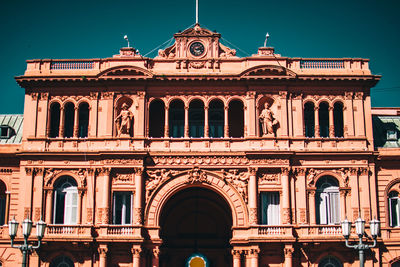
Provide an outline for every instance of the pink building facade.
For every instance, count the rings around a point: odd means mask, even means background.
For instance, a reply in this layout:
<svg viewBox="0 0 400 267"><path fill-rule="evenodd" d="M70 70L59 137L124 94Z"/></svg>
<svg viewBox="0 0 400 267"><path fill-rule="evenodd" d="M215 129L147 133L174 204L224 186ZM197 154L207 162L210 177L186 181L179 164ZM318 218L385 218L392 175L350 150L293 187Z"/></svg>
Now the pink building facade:
<svg viewBox="0 0 400 267"><path fill-rule="evenodd" d="M346 218L354 222L359 216L368 222L376 216L382 223L382 232L378 239L378 246L366 252L366 266L400 266L400 205L397 201L400 188L399 146L395 145L399 128L393 123L399 115L396 109L371 109L370 90L381 78L371 73L367 59L342 58L332 59L289 58L276 54L272 47L260 47L257 54L244 58L236 57L236 51L220 44L220 34L197 26L174 35L176 42L153 58L141 57L134 48L122 48L119 54L106 59L28 60L26 72L15 80L26 90L22 130L3 127L14 140L0 144L1 223L5 224L13 217L20 221L27 217L36 222L42 217L48 225L42 247L29 257L30 266L56 267L63 266L87 267L228 266L238 267L277 266L359 266L358 254L345 246L339 223ZM0 261L3 266L18 266L21 262L21 252L11 248L6 224L0 235ZM380 147L374 146L373 119L383 123L378 136L383 137ZM16 242L23 240L19 231Z"/></svg>

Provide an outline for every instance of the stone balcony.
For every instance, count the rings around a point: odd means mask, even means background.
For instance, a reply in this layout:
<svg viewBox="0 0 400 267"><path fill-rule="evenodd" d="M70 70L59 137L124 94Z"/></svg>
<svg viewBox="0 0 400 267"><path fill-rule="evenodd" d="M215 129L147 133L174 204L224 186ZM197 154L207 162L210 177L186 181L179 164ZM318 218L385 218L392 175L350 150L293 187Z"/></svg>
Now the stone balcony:
<svg viewBox="0 0 400 267"><path fill-rule="evenodd" d="M28 141L23 143L23 152L87 152L110 151L116 152L121 151L138 151L171 152L218 152L251 151L318 151L338 151L342 152L349 151L364 151L368 150L368 140L364 137L332 138L316 138L294 137L263 138L259 137L237 138L112 138L114 137L104 138L99 137L97 138L28 138Z"/></svg>

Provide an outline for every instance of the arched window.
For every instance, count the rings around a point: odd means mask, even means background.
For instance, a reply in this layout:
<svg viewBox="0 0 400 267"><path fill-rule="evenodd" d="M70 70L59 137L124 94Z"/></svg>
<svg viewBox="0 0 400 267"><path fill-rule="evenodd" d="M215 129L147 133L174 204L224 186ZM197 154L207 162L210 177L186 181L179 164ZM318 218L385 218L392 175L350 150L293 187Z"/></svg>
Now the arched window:
<svg viewBox="0 0 400 267"><path fill-rule="evenodd" d="M324 176L317 181L316 188L317 186L316 193L316 218L317 224L340 224L340 209L339 192L339 188L337 180L332 177L328 176Z"/></svg>
<svg viewBox="0 0 400 267"><path fill-rule="evenodd" d="M334 105L333 116L334 114L334 127L335 137L343 137L344 135L344 128L343 109L343 104L339 102L336 102Z"/></svg>
<svg viewBox="0 0 400 267"><path fill-rule="evenodd" d="M200 100L197 99L190 102L189 107L189 136L192 137L204 137L204 103Z"/></svg>
<svg viewBox="0 0 400 267"><path fill-rule="evenodd" d="M229 137L232 137L237 138L244 137L244 106L241 100L234 100L229 103L228 115L229 131Z"/></svg>
<svg viewBox="0 0 400 267"><path fill-rule="evenodd" d="M74 263L73 262L69 257L65 256L60 256L55 259L50 263L50 267L74 267Z"/></svg>
<svg viewBox="0 0 400 267"><path fill-rule="evenodd" d="M305 133L305 137L314 137L315 135L314 129L315 125L314 108L314 104L311 102L307 102L304 107L304 121Z"/></svg>
<svg viewBox="0 0 400 267"><path fill-rule="evenodd" d="M83 138L89 137L88 136L89 117L89 107L88 103L84 102L79 105L79 123L78 130L79 128L78 137Z"/></svg>
<svg viewBox="0 0 400 267"><path fill-rule="evenodd" d="M73 103L69 102L64 106L64 137L69 138L73 137L74 124L75 108Z"/></svg>
<svg viewBox="0 0 400 267"><path fill-rule="evenodd" d="M78 194L77 183L72 177L68 176L63 176L55 183L54 190L54 203L53 222L56 224L61 224L72 225L77 223L77 214Z"/></svg>
<svg viewBox="0 0 400 267"><path fill-rule="evenodd" d="M320 130L319 128L320 137L329 137L329 106L326 102L322 102L319 106L319 124Z"/></svg>
<svg viewBox="0 0 400 267"><path fill-rule="evenodd" d="M60 104L56 102L54 103L52 103L50 109L50 119L49 117L50 122L50 126L49 137L54 138L59 136L60 118Z"/></svg>
<svg viewBox="0 0 400 267"><path fill-rule="evenodd" d="M332 256L328 256L328 257L323 258L318 265L318 267L343 267L343 264L336 258Z"/></svg>
<svg viewBox="0 0 400 267"><path fill-rule="evenodd" d="M7 191L5 183L2 181L0 181L0 225L4 225L5 224L7 220L6 215L7 217L7 207L6 209L7 202L7 198L6 191Z"/></svg>
<svg viewBox="0 0 400 267"><path fill-rule="evenodd" d="M224 105L222 101L217 99L214 100L209 103L209 113L208 117L209 131L209 137L214 138L219 138L224 137Z"/></svg>
<svg viewBox="0 0 400 267"><path fill-rule="evenodd" d="M397 261L393 263L392 262L391 267L400 267L400 261Z"/></svg>
<svg viewBox="0 0 400 267"><path fill-rule="evenodd" d="M390 226L393 227L399 227L400 225L400 211L399 213L400 206L399 193L396 191L391 191L388 196L389 203L389 216Z"/></svg>
<svg viewBox="0 0 400 267"><path fill-rule="evenodd" d="M169 110L169 136L175 138L180 137L184 137L184 132L185 116L184 105L183 101L179 100L174 100L170 103Z"/></svg>
<svg viewBox="0 0 400 267"><path fill-rule="evenodd" d="M165 110L164 103L162 100L156 99L157 100L153 100L150 104L149 111L149 137L164 137L165 115Z"/></svg>

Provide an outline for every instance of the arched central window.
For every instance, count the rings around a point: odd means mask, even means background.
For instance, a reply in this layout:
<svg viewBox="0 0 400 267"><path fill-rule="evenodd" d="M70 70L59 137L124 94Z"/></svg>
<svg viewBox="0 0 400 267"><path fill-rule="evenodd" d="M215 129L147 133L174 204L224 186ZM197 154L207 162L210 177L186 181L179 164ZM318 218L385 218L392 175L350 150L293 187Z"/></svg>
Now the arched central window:
<svg viewBox="0 0 400 267"><path fill-rule="evenodd" d="M149 109L149 137L164 137L165 117L165 110L164 103L162 100L156 99L151 102Z"/></svg>
<svg viewBox="0 0 400 267"><path fill-rule="evenodd" d="M329 256L321 260L321 261L318 265L318 267L343 267L342 263L337 259L335 257Z"/></svg>
<svg viewBox="0 0 400 267"><path fill-rule="evenodd" d="M319 106L319 121L320 133L320 137L329 137L329 106L326 102L322 102Z"/></svg>
<svg viewBox="0 0 400 267"><path fill-rule="evenodd" d="M61 224L72 225L77 223L77 218L78 194L77 183L72 177L68 176L63 176L55 183L54 194L54 203L53 222L56 224Z"/></svg>
<svg viewBox="0 0 400 267"><path fill-rule="evenodd" d="M240 137L244 137L244 106L242 101L238 100L234 100L229 103L228 117L229 127L229 137L240 138Z"/></svg>
<svg viewBox="0 0 400 267"><path fill-rule="evenodd" d="M388 196L389 203L389 212L390 226L393 227L399 227L400 225L400 204L399 193L396 191L391 191Z"/></svg>
<svg viewBox="0 0 400 267"><path fill-rule="evenodd" d="M60 256L55 259L50 263L50 267L74 267L74 264L72 260L68 257L64 256Z"/></svg>
<svg viewBox="0 0 400 267"><path fill-rule="evenodd" d="M332 177L328 176L324 176L318 180L316 186L317 188L315 198L316 196L316 209L317 215L316 213L317 224L340 224L340 209L339 192L339 188L337 180Z"/></svg>
<svg viewBox="0 0 400 267"><path fill-rule="evenodd" d="M75 108L73 103L69 102L64 106L64 137L69 138L73 137L74 126Z"/></svg>
<svg viewBox="0 0 400 267"><path fill-rule="evenodd" d="M78 137L83 138L89 137L88 136L89 116L89 107L88 103L84 102L79 105L79 114Z"/></svg>
<svg viewBox="0 0 400 267"><path fill-rule="evenodd" d="M209 137L214 138L219 138L224 137L224 105L222 101L220 100L214 100L210 102L209 107L208 123L209 125Z"/></svg>
<svg viewBox="0 0 400 267"><path fill-rule="evenodd" d="M50 128L49 137L54 138L59 136L60 118L60 104L56 102L54 103L52 103L50 109Z"/></svg>
<svg viewBox="0 0 400 267"><path fill-rule="evenodd" d="M189 106L189 136L192 137L204 137L204 105L202 101L200 100L192 100Z"/></svg>
<svg viewBox="0 0 400 267"><path fill-rule="evenodd" d="M314 137L315 135L314 128L315 124L314 109L314 104L311 102L307 102L304 107L304 123L305 137Z"/></svg>
<svg viewBox="0 0 400 267"><path fill-rule="evenodd" d="M179 100L173 100L170 105L169 108L169 136L175 138L180 137L184 137L184 130L185 116L184 105L183 101Z"/></svg>

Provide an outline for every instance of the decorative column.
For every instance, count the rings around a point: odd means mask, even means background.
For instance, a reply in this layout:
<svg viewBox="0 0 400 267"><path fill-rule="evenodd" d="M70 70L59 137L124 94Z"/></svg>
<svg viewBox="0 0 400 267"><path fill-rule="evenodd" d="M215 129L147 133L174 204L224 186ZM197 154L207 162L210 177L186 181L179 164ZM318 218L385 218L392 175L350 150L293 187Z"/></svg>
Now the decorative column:
<svg viewBox="0 0 400 267"><path fill-rule="evenodd" d="M340 208L341 218L340 216L341 221L347 218L347 213L346 200L347 190L345 189L340 189Z"/></svg>
<svg viewBox="0 0 400 267"><path fill-rule="evenodd" d="M310 223L311 225L315 225L316 224L315 201L315 188L310 188L308 191L309 209L309 213Z"/></svg>
<svg viewBox="0 0 400 267"><path fill-rule="evenodd" d="M62 105L60 108L60 117L59 132L59 136L57 137L63 138L64 136L64 127L65 119L64 112L64 108Z"/></svg>
<svg viewBox="0 0 400 267"><path fill-rule="evenodd" d="M245 267L258 267L258 255L260 250L257 248L253 248L248 251L248 256L250 260L250 265L249 265Z"/></svg>
<svg viewBox="0 0 400 267"><path fill-rule="evenodd" d="M330 138L336 137L335 136L334 125L333 107L331 106L329 106L329 134Z"/></svg>
<svg viewBox="0 0 400 267"><path fill-rule="evenodd" d="M320 128L319 123L319 108L320 107L316 106L314 108L315 127L314 132L315 137L320 137L320 133L319 128Z"/></svg>
<svg viewBox="0 0 400 267"><path fill-rule="evenodd" d="M134 224L139 225L143 224L142 223L142 211L143 213L142 206L143 185L143 176L142 178L143 171L143 167L138 167L134 169L135 175L135 189L134 210Z"/></svg>
<svg viewBox="0 0 400 267"><path fill-rule="evenodd" d="M229 106L225 106L224 109L224 136L225 138L229 138L229 131L228 114Z"/></svg>
<svg viewBox="0 0 400 267"><path fill-rule="evenodd" d="M169 109L166 105L165 110L165 116L164 131L164 138L168 138L169 136Z"/></svg>
<svg viewBox="0 0 400 267"><path fill-rule="evenodd" d="M47 224L51 224L52 222L51 216L52 212L52 208L51 210L52 204L53 192L52 188L48 187L43 189L45 190L45 193L46 202L45 217L45 221Z"/></svg>
<svg viewBox="0 0 400 267"><path fill-rule="evenodd" d="M73 133L73 137L76 138L78 137L79 124L78 111L79 110L78 107L75 106L74 111L74 124Z"/></svg>
<svg viewBox="0 0 400 267"><path fill-rule="evenodd" d="M296 168L296 175L297 173L295 189L296 188L295 192L296 196L296 200L300 203L307 203L306 186L306 176L305 178L306 173L306 169L304 168ZM306 205L300 205L298 204L296 208L298 209L297 212L297 223L302 224L306 224L307 222L307 218Z"/></svg>
<svg viewBox="0 0 400 267"><path fill-rule="evenodd" d="M185 118L184 125L184 137L189 137L189 106L186 106L185 104L184 111L185 112L184 115L185 115L184 120Z"/></svg>
<svg viewBox="0 0 400 267"><path fill-rule="evenodd" d="M51 126L52 116L50 106L47 110L48 117L47 121L46 130L46 137L49 137L50 136Z"/></svg>
<svg viewBox="0 0 400 267"><path fill-rule="evenodd" d="M106 267L107 265L107 254L108 250L107 245L100 245L98 249L99 257L99 267Z"/></svg>
<svg viewBox="0 0 400 267"><path fill-rule="evenodd" d="M257 224L257 217L258 219L257 212L257 180L256 176L257 172L257 168L248 168L249 177L248 188L248 195L249 215L250 215L249 222L252 226L253 225Z"/></svg>
<svg viewBox="0 0 400 267"><path fill-rule="evenodd" d="M281 169L281 173L282 193L282 212L283 210L282 223L285 224L290 224L290 196L289 177L289 173L290 169L286 167L282 168Z"/></svg>
<svg viewBox="0 0 400 267"><path fill-rule="evenodd" d="M155 247L154 249L153 247L152 254L152 267L159 267L159 257L160 251L159 247Z"/></svg>
<svg viewBox="0 0 400 267"><path fill-rule="evenodd" d="M233 262L233 267L241 267L241 250L235 249L232 250Z"/></svg>
<svg viewBox="0 0 400 267"><path fill-rule="evenodd" d="M293 265L293 254L294 250L292 246L285 246L284 251L285 261L285 265L283 266L288 267L292 267Z"/></svg>
<svg viewBox="0 0 400 267"><path fill-rule="evenodd" d="M77 223L78 225L82 224L82 218L81 220L82 210L82 200L84 193L84 189L80 188L78 190L78 195L77 212Z"/></svg>
<svg viewBox="0 0 400 267"><path fill-rule="evenodd" d="M98 211L96 215L97 219L97 221L101 224L108 224L109 209L110 197L110 176L111 168L102 167L104 168L98 168L99 176L97 180L98 182L98 190L99 194L96 194L99 198L97 202L99 205Z"/></svg>
<svg viewBox="0 0 400 267"><path fill-rule="evenodd" d="M131 250L133 259L132 260L132 267L140 267L140 257L141 251L142 251L140 247L136 246L134 246Z"/></svg>
<svg viewBox="0 0 400 267"><path fill-rule="evenodd" d="M6 207L5 214L5 222L7 223L9 220L9 214L10 198L11 192L9 191L7 191L5 192L6 196L6 204L5 209Z"/></svg>
<svg viewBox="0 0 400 267"><path fill-rule="evenodd" d="M205 119L204 120L204 137L208 138L209 136L209 123L208 119L209 115L209 108L210 107L206 106L204 108Z"/></svg>

